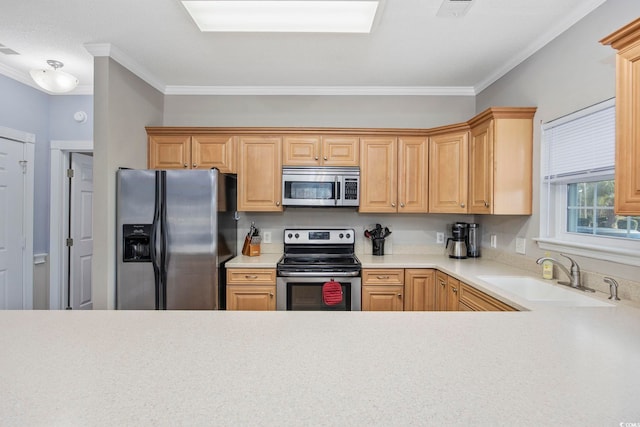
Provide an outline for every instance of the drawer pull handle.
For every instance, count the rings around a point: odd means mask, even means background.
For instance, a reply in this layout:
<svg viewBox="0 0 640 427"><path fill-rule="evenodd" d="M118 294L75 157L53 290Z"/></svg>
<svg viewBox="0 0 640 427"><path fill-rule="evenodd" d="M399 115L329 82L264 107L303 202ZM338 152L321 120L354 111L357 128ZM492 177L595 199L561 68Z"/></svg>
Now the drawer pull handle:
<svg viewBox="0 0 640 427"><path fill-rule="evenodd" d="M256 279L259 277L256 275L245 275L245 278L248 279Z"/></svg>
<svg viewBox="0 0 640 427"><path fill-rule="evenodd" d="M378 275L377 277L376 275L377 279L384 280L382 279L386 280L389 279L389 276L382 276Z"/></svg>

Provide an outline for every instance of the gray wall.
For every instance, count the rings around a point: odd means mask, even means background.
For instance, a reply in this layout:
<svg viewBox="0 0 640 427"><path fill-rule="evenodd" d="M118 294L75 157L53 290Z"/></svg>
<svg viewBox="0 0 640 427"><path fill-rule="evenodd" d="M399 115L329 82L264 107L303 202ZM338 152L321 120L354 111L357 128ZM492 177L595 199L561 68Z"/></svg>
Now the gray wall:
<svg viewBox="0 0 640 427"><path fill-rule="evenodd" d="M36 141L34 153L34 253L49 253L49 247L50 149L50 140L91 140L93 132L92 96L83 95L79 96L66 95L62 96L52 96L0 74L0 126L31 133L36 135ZM79 110L83 110L88 114L89 120L84 124L80 125L73 120L73 113Z"/></svg>
<svg viewBox="0 0 640 427"><path fill-rule="evenodd" d="M115 305L115 217L116 171L119 167L142 168L147 167L147 155L145 126L158 126L162 124L162 113L164 106L164 96L111 58L99 57L94 60L94 108L95 114L94 141L94 246L92 272L93 309L113 309Z"/></svg>
<svg viewBox="0 0 640 427"><path fill-rule="evenodd" d="M244 126L267 127L280 126L303 127L366 127L427 128L466 121L475 114L475 98L470 96L182 96L165 96L164 126Z"/></svg>
<svg viewBox="0 0 640 427"><path fill-rule="evenodd" d="M543 254L532 239L539 236L540 186L540 124L615 96L615 51L611 47L600 45L599 40L626 24L640 15L640 3L636 0L609 0L593 12L477 96L476 109L480 111L490 106L510 105L519 106L537 106L534 129L534 215L530 217L503 217L477 216L483 226L485 242L490 234L498 234L498 248L507 259L515 253L515 236L527 237L527 263L533 267L533 259ZM585 258L578 258L580 265L589 270L621 277L637 280L637 268Z"/></svg>

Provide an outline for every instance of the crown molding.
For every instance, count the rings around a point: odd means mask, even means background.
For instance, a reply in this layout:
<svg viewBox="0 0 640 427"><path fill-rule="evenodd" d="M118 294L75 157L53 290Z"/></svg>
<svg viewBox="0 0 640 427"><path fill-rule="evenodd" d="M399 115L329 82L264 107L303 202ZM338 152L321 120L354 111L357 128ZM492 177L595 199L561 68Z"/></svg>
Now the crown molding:
<svg viewBox="0 0 640 427"><path fill-rule="evenodd" d="M166 85L151 72L146 68L132 58L114 45L109 43L87 43L83 45L88 52L95 57L109 57L114 60L153 87L164 94Z"/></svg>
<svg viewBox="0 0 640 427"><path fill-rule="evenodd" d="M176 86L170 85L165 88L164 95L210 95L231 96L254 95L291 96L475 96L476 94L473 87L440 87L418 86Z"/></svg>
<svg viewBox="0 0 640 427"><path fill-rule="evenodd" d="M478 94L491 85L552 41L590 13L607 1L605 0L594 0L590 1L585 1L583 5L566 16L564 20L544 33L530 44L511 60L506 63L501 67L497 69L489 76L474 87L475 92Z"/></svg>

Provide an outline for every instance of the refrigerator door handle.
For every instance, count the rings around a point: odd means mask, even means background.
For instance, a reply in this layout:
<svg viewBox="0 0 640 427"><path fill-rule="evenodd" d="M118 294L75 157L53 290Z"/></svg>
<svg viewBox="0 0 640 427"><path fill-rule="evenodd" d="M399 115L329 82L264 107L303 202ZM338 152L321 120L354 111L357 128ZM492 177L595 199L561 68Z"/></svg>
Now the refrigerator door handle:
<svg viewBox="0 0 640 427"><path fill-rule="evenodd" d="M157 311L160 307L160 303L159 296L160 298L161 275L160 264L161 258L158 249L158 232L161 226L160 219L160 198L159 173L156 173L155 198L154 213L152 226L152 230L150 238L151 256L154 274L155 290L155 308Z"/></svg>
<svg viewBox="0 0 640 427"><path fill-rule="evenodd" d="M168 266L169 259L168 252L168 232L166 193L166 182L167 180L166 171L160 171L161 181L161 192L160 215L161 225L160 229L161 237L161 258L160 263L161 285L161 309L167 310L167 288Z"/></svg>

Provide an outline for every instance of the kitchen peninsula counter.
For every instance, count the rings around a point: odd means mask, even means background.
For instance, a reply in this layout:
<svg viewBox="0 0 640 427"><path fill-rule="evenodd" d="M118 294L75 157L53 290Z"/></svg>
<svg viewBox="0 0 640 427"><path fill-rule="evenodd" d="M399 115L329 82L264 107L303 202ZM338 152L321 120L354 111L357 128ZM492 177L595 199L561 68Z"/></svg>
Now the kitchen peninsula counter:
<svg viewBox="0 0 640 427"><path fill-rule="evenodd" d="M4 426L45 425L356 425L617 425L623 422L640 422L640 311L623 305L609 308L566 308L521 312L330 312L116 311L0 311L0 383L0 423Z"/></svg>

